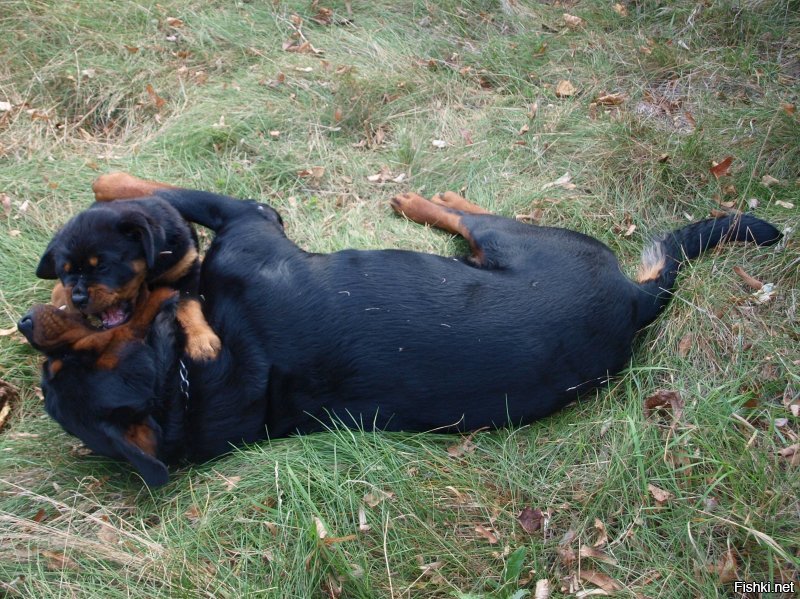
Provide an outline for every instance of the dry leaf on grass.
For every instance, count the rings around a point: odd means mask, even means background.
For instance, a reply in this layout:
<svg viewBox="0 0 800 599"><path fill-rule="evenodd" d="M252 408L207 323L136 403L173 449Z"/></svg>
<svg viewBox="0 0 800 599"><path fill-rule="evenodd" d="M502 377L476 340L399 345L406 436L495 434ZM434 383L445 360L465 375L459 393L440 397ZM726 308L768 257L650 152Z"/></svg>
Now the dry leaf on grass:
<svg viewBox="0 0 800 599"><path fill-rule="evenodd" d="M737 561L733 552L729 549L718 561L716 564L710 564L705 567L708 572L718 574L720 584L728 584L739 579L737 571Z"/></svg>
<svg viewBox="0 0 800 599"><path fill-rule="evenodd" d="M201 518L201 514L200 510L196 505L192 505L184 512L184 516L193 524L196 524Z"/></svg>
<svg viewBox="0 0 800 599"><path fill-rule="evenodd" d="M717 180L718 179L723 176L727 176L729 174L729 170L733 161L733 156L729 156L718 163L714 163L710 169L710 171L714 176Z"/></svg>
<svg viewBox="0 0 800 599"><path fill-rule="evenodd" d="M688 333L683 336L679 342L678 347L678 355L681 357L686 357L694 343L694 336L692 333Z"/></svg>
<svg viewBox="0 0 800 599"><path fill-rule="evenodd" d="M584 22L582 18L566 13L565 12L562 16L565 23L568 28L572 29L576 29L582 26Z"/></svg>
<svg viewBox="0 0 800 599"><path fill-rule="evenodd" d="M568 172L563 175L554 181L546 184L542 186L541 190L543 191L551 188L558 187L569 190L575 189L577 186L571 182L571 174Z"/></svg>
<svg viewBox="0 0 800 599"><path fill-rule="evenodd" d="M311 179L314 183L319 183L323 176L325 172L325 168L321 166L312 166L312 167L301 170L297 172L297 176L301 178L307 178Z"/></svg>
<svg viewBox="0 0 800 599"><path fill-rule="evenodd" d="M628 12L627 7L620 3L615 3L613 7L613 9L618 15L623 16L627 16Z"/></svg>
<svg viewBox="0 0 800 599"><path fill-rule="evenodd" d="M551 589L550 583L548 579L541 579L536 582L534 594L534 599L550 599Z"/></svg>
<svg viewBox="0 0 800 599"><path fill-rule="evenodd" d="M651 396L645 399L643 406L644 417L650 419L654 414L661 413L671 413L673 421L671 427L675 427L682 417L685 403L677 391L660 390Z"/></svg>
<svg viewBox="0 0 800 599"><path fill-rule="evenodd" d="M595 100L596 103L601 105L610 106L621 105L625 101L626 97L623 93L612 93L610 94L605 94L598 96Z"/></svg>
<svg viewBox="0 0 800 599"><path fill-rule="evenodd" d="M793 203L781 200L777 200L776 202L775 200L775 204L781 207L788 209L792 209L794 208L794 204Z"/></svg>
<svg viewBox="0 0 800 599"><path fill-rule="evenodd" d="M769 175L764 175L761 180L762 185L769 188L774 185L780 185L781 181Z"/></svg>
<svg viewBox="0 0 800 599"><path fill-rule="evenodd" d="M319 539L325 539L328 535L327 529L324 524L320 518L315 516L313 519L315 526L316 532Z"/></svg>
<svg viewBox="0 0 800 599"><path fill-rule="evenodd" d="M160 110L166 103L166 100L159 96L152 85L148 83L145 89L156 108Z"/></svg>
<svg viewBox="0 0 800 599"><path fill-rule="evenodd" d="M110 524L108 516L103 515L100 517L101 521L100 528L97 532L98 539L107 544L115 545L120 543L120 537L119 532L115 527Z"/></svg>
<svg viewBox="0 0 800 599"><path fill-rule="evenodd" d="M623 589L623 585L619 582L607 575L601 572L593 570L581 570L579 574L581 579L600 588L605 591L612 593Z"/></svg>
<svg viewBox="0 0 800 599"><path fill-rule="evenodd" d="M789 384L784 391L783 396L783 406L795 417L800 417L800 392Z"/></svg>
<svg viewBox="0 0 800 599"><path fill-rule="evenodd" d="M599 518L595 518L594 524L594 528L598 531L598 537L593 546L597 548L604 546L608 540L608 535L604 524Z"/></svg>
<svg viewBox="0 0 800 599"><path fill-rule="evenodd" d="M557 97L562 98L571 97L578 91L569 80L560 80L556 86L555 93Z"/></svg>
<svg viewBox="0 0 800 599"><path fill-rule="evenodd" d="M498 543L498 539L491 529L478 525L474 529L477 534L493 545Z"/></svg>
<svg viewBox="0 0 800 599"><path fill-rule="evenodd" d="M396 495L392 492L387 492L377 489L371 492L364 495L364 502L371 508L375 508L381 503L386 500L392 499Z"/></svg>
<svg viewBox="0 0 800 599"><path fill-rule="evenodd" d="M184 23L181 19L174 17L167 17L166 20L166 24L171 27L178 28L183 27Z"/></svg>
<svg viewBox="0 0 800 599"><path fill-rule="evenodd" d="M75 570L79 570L78 564L72 559L60 551L52 551L46 550L40 552L40 555L46 559L50 568L56 570L62 570L66 569Z"/></svg>
<svg viewBox="0 0 800 599"><path fill-rule="evenodd" d="M12 409L12 405L18 403L19 397L17 390L11 385L5 381L0 380L0 429L1 431L9 419Z"/></svg>
<svg viewBox="0 0 800 599"><path fill-rule="evenodd" d="M590 547L584 544L579 551L580 558L588 558L597 560L612 565L617 565L618 562L603 551L594 547Z"/></svg>
<svg viewBox="0 0 800 599"><path fill-rule="evenodd" d="M796 466L800 464L800 444L794 444L790 446L779 450L778 449L778 454L782 457L788 460L791 466Z"/></svg>
<svg viewBox="0 0 800 599"><path fill-rule="evenodd" d="M648 484L648 489L655 500L658 506L662 506L669 502L674 496L671 492L667 491L656 486L652 484Z"/></svg>
<svg viewBox="0 0 800 599"><path fill-rule="evenodd" d="M539 508L534 509L530 507L525 507L517 517L517 521L526 533L531 534L542 529L543 526L546 519L546 514Z"/></svg>

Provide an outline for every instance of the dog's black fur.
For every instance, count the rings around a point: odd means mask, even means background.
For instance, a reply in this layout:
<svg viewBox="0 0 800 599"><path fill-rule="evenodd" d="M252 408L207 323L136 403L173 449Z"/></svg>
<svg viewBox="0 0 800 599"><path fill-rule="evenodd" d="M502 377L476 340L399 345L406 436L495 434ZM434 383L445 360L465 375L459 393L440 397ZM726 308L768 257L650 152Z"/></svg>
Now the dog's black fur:
<svg viewBox="0 0 800 599"><path fill-rule="evenodd" d="M55 376L45 388L50 415L97 452L131 461L149 485L163 484L168 478L166 464L181 457L200 462L228 452L232 446L262 439L321 430L333 416L351 425L388 430L453 431L528 423L552 413L627 366L635 333L654 319L669 300L680 263L723 241L753 241L762 245L774 243L781 235L772 225L748 215L708 220L672 232L646 252L640 284L624 276L613 253L597 240L569 230L532 226L493 215L456 213L480 261L459 259L399 250L366 251L346 250L330 254L311 254L300 249L285 236L280 216L267 205L196 191L163 188L152 195L175 208L185 218L217 232L204 261L200 281L206 317L223 342L218 359L203 363L189 362L189 402L185 404L179 389L178 361L182 352L174 319L165 311L154 321L146 349L132 354L120 364L136 374L127 384L131 392L118 396L105 392L113 385L83 373ZM156 447L144 449L125 435L132 428L155 431ZM61 396L75 383L92 389L79 407Z"/></svg>

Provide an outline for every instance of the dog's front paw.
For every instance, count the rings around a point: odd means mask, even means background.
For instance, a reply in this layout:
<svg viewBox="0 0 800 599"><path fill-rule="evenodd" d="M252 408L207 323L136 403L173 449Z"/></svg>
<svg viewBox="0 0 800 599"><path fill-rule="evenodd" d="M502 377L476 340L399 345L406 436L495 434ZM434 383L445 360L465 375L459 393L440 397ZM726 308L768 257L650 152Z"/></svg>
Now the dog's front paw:
<svg viewBox="0 0 800 599"><path fill-rule="evenodd" d="M208 361L217 358L221 349L221 341L213 331L209 330L188 335L186 343L186 352L191 359L195 361Z"/></svg>

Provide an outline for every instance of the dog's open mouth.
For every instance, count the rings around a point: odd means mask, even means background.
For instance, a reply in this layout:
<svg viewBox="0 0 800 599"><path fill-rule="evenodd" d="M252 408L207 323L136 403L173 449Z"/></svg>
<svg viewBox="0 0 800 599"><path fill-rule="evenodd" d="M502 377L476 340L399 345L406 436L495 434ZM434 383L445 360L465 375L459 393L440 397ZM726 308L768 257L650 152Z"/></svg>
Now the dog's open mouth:
<svg viewBox="0 0 800 599"><path fill-rule="evenodd" d="M88 315L86 317L90 324L99 328L108 329L114 328L123 324L128 321L132 313L130 302L124 301L107 308L99 313Z"/></svg>

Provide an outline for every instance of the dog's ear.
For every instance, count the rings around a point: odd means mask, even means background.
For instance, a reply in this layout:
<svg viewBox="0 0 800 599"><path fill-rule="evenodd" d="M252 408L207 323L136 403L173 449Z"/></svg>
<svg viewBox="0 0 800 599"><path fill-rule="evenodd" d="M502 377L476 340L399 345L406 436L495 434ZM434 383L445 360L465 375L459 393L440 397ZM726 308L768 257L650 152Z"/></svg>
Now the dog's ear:
<svg viewBox="0 0 800 599"><path fill-rule="evenodd" d="M157 223L149 219L141 212L131 211L123 215L118 226L120 231L124 234L138 239L141 243L148 269L153 267L161 249L166 244L166 235L164 229Z"/></svg>
<svg viewBox="0 0 800 599"><path fill-rule="evenodd" d="M40 260L35 273L38 278L47 279L54 279L58 278L55 265L54 249L58 243L60 243L59 235L57 234L50 242Z"/></svg>
<svg viewBox="0 0 800 599"><path fill-rule="evenodd" d="M105 433L109 438L114 448L135 467L148 486L153 487L161 486L167 482L169 477L168 469L164 463L157 459L157 446L161 431L159 426L152 417L148 416L142 422L131 424L125 429L107 422L102 425Z"/></svg>

